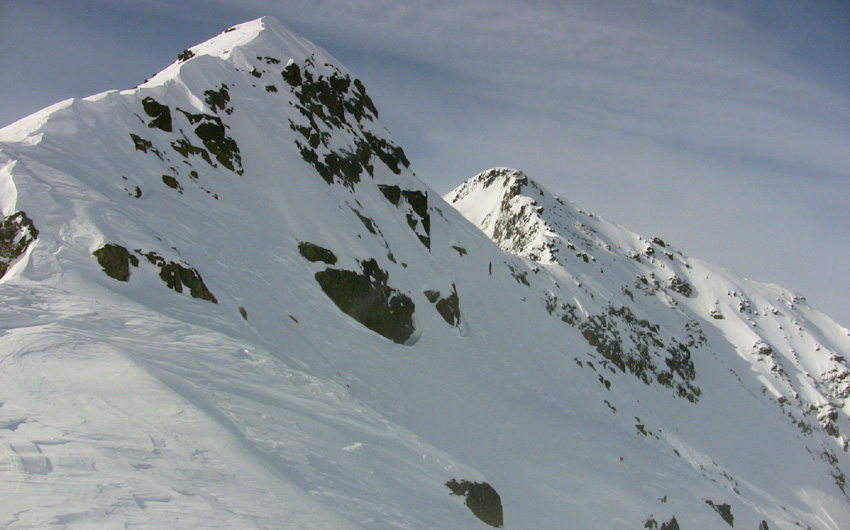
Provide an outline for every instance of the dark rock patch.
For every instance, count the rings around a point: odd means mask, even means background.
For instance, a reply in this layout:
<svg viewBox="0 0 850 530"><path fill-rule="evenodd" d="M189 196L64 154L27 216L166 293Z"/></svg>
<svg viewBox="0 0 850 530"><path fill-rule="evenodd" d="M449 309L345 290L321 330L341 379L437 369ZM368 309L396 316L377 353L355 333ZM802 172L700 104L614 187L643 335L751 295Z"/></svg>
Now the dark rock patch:
<svg viewBox="0 0 850 530"><path fill-rule="evenodd" d="M162 175L162 179L164 184L169 187L176 190L182 194L183 192L183 188L179 183L176 178L170 175Z"/></svg>
<svg viewBox="0 0 850 530"><path fill-rule="evenodd" d="M299 242L298 247L299 251L304 258L311 262L322 262L332 266L337 262L337 258L332 251L315 244L308 242Z"/></svg>
<svg viewBox="0 0 850 530"><path fill-rule="evenodd" d="M688 329L688 341L683 343L674 338L665 342L659 326L637 316L626 306L616 307L609 305L606 312L588 316L585 321L573 313L561 319L578 327L588 344L609 361L622 371L631 373L648 385L654 380L666 387L675 389L676 395L695 403L701 394L701 390L693 384L696 374L690 350L705 340L699 329ZM663 358L666 369L658 367L655 361L656 355Z"/></svg>
<svg viewBox="0 0 850 530"><path fill-rule="evenodd" d="M223 166L232 171L241 172L241 155L236 142L225 134L225 128L220 119L210 119L198 125L195 129L196 135L200 138L207 149ZM239 169L235 169L238 165Z"/></svg>
<svg viewBox="0 0 850 530"><path fill-rule="evenodd" d="M734 518L731 512L731 507L727 504L716 504L710 500L705 500L706 504L712 507L723 519L727 523L734 528L733 522Z"/></svg>
<svg viewBox="0 0 850 530"><path fill-rule="evenodd" d="M406 217L408 224L426 248L430 249L430 215L428 208L427 192L415 190L402 190L399 186L391 185L378 185L378 188L389 202L397 207L401 207L404 201L411 208ZM424 234L418 232L417 229L420 225Z"/></svg>
<svg viewBox="0 0 850 530"><path fill-rule="evenodd" d="M673 517L668 521L662 524L660 530L680 530L679 524L678 523L675 517Z"/></svg>
<svg viewBox="0 0 850 530"><path fill-rule="evenodd" d="M133 255L125 248L121 246L113 244L107 244L93 252L104 272L109 276L117 280L125 282L129 280L130 274L130 264L134 267L138 267L139 261L137 257Z"/></svg>
<svg viewBox="0 0 850 530"><path fill-rule="evenodd" d="M23 211L19 211L7 217L3 217L0 223L0 278L2 278L11 266L12 262L24 254L29 245L37 239L39 233L32 222Z"/></svg>
<svg viewBox="0 0 850 530"><path fill-rule="evenodd" d="M134 143L135 149L143 152L144 153L148 153L149 151L155 154L162 160L164 160L164 156L162 154L159 150L155 148L150 140L144 139L137 135L130 132L130 136Z"/></svg>
<svg viewBox="0 0 850 530"><path fill-rule="evenodd" d="M453 495L462 496L466 497L465 504L475 516L488 525L499 528L503 526L503 510L499 494L486 482L476 483L463 480L459 482L453 479L445 484L451 491Z"/></svg>
<svg viewBox="0 0 850 530"><path fill-rule="evenodd" d="M452 292L448 297L440 299L436 302L436 308L438 312L449 325L454 326L458 326L461 319L459 305L459 298L456 290L456 286L453 283L452 288Z"/></svg>
<svg viewBox="0 0 850 530"><path fill-rule="evenodd" d="M293 62L288 64L286 68L282 71L282 75L284 79L290 86L295 87L300 87L302 83L302 78L300 68L296 63Z"/></svg>
<svg viewBox="0 0 850 530"><path fill-rule="evenodd" d="M227 106L230 101L230 98L228 88L226 84L222 83L221 87L217 90L206 90L204 93L206 103L213 112L218 112L218 110L223 110L228 114L232 113L232 108L228 110Z"/></svg>
<svg viewBox="0 0 850 530"><path fill-rule="evenodd" d="M216 304L218 303L216 298L208 289L199 273L193 268L185 267L175 262L169 262L154 252L147 252L144 256L150 263L160 268L160 277L170 289L182 294L184 286L188 288L192 297L209 301ZM141 254L140 250L136 251Z"/></svg>
<svg viewBox="0 0 850 530"><path fill-rule="evenodd" d="M432 303L435 303L439 300L440 296L440 292L435 290L426 290L425 289L424 294L427 300Z"/></svg>
<svg viewBox="0 0 850 530"><path fill-rule="evenodd" d="M377 111L366 93L363 84L336 69L329 75L314 76L311 69L314 65L313 59L309 58L300 66L292 61L282 72L282 76L298 99L297 109L307 121L308 125L290 123L291 128L303 136L308 144L295 140L303 159L314 167L326 182L330 184L338 181L350 187L359 182L364 171L372 177L373 169L372 157L376 157L397 175L401 172L401 167L409 167L409 162L401 148L382 138L377 137L363 127L361 123L364 119L371 121L377 117ZM347 131L354 134L354 145L346 148L332 147L329 142L330 135L323 129ZM330 152L321 155L316 151L321 145Z"/></svg>
<svg viewBox="0 0 850 530"><path fill-rule="evenodd" d="M194 57L196 55L191 50L187 49L177 55L178 61L179 62L181 63L186 61Z"/></svg>
<svg viewBox="0 0 850 530"><path fill-rule="evenodd" d="M362 214L359 210L352 208L352 210L357 216L371 234L377 235L378 231L375 224L374 220Z"/></svg>
<svg viewBox="0 0 850 530"><path fill-rule="evenodd" d="M398 206L401 199L401 190L399 186L391 185L387 185L379 184L378 187L387 200L393 205Z"/></svg>
<svg viewBox="0 0 850 530"><path fill-rule="evenodd" d="M200 147L193 145L185 138L181 138L172 142L171 145L174 150L185 158L187 158L191 155L196 155L200 156L211 166L216 167L207 151Z"/></svg>
<svg viewBox="0 0 850 530"><path fill-rule="evenodd" d="M361 262L362 273L347 270L329 269L316 273L315 277L324 292L342 311L373 331L399 344L404 344L414 331L413 316L415 305L408 296L387 285L388 274L379 268L374 258Z"/></svg>
<svg viewBox="0 0 850 530"><path fill-rule="evenodd" d="M158 102L151 97L147 97L142 100L143 107L147 115L154 119L147 125L152 128L158 128L166 132L172 132L172 120L169 107Z"/></svg>
<svg viewBox="0 0 850 530"><path fill-rule="evenodd" d="M178 109L185 115L191 125L199 124L193 130L204 145L206 151L193 145L185 138L172 143L172 147L185 157L189 154L200 154L211 166L216 167L209 157L210 153L226 168L241 175L243 171L241 165L241 154L237 144L232 138L226 135L226 126L219 117L203 113L197 114Z"/></svg>
<svg viewBox="0 0 850 530"><path fill-rule="evenodd" d="M677 276L674 276L669 280L668 285L669 289L682 295L686 297L689 297L693 295L693 288L688 281Z"/></svg>

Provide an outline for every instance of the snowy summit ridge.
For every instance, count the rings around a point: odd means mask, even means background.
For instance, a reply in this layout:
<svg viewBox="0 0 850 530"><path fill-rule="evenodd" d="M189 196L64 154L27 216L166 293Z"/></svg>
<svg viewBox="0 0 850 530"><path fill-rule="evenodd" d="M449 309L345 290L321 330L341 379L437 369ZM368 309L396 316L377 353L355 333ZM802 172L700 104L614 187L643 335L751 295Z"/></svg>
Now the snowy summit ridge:
<svg viewBox="0 0 850 530"><path fill-rule="evenodd" d="M645 239L561 199L515 169L495 168L472 178L442 199L416 177L405 154L382 124L364 85L328 54L269 17L239 25L179 54L178 61L136 88L61 102L0 131L0 528L84 528L110 525L173 528L505 528L816 529L850 528L848 418L850 334L792 292L751 281L682 254L658 237Z"/></svg>

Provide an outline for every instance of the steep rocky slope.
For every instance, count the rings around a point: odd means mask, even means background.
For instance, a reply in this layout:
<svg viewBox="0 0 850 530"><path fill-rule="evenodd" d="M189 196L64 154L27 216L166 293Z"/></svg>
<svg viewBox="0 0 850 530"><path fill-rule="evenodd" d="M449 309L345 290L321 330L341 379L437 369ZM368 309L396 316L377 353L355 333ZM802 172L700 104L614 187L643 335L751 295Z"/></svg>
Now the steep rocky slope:
<svg viewBox="0 0 850 530"><path fill-rule="evenodd" d="M242 24L180 54L178 61L138 87L60 103L0 131L0 448L0 528L166 527L171 528L675 528L846 528L850 517L845 487L849 333L785 290L746 281L681 254L659 239L646 240L558 199L515 171L499 169L477 176L448 197L481 231L416 178L403 151L380 123L378 110L361 83L326 53L269 17Z"/></svg>

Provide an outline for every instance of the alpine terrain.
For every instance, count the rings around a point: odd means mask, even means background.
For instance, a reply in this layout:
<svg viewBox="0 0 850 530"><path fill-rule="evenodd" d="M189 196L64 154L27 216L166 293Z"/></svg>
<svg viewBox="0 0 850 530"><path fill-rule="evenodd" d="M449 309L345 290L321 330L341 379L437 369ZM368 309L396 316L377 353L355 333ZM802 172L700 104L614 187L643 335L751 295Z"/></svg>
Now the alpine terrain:
<svg viewBox="0 0 850 530"><path fill-rule="evenodd" d="M239 25L182 53L172 65L137 87L58 103L0 131L0 528L343 529L785 529L840 530L850 528L850 403L850 333L788 290L747 280L677 251L672 241L636 235L547 191L521 172L503 167L484 171L442 198L416 178L402 148L392 140L363 84L328 54L269 17Z"/></svg>

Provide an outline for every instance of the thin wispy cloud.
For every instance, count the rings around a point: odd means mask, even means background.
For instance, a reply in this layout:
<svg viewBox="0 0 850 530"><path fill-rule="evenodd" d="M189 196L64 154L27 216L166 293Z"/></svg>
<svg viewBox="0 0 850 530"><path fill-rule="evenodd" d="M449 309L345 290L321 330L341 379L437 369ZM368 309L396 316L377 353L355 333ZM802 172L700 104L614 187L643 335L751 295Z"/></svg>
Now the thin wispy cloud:
<svg viewBox="0 0 850 530"><path fill-rule="evenodd" d="M80 56L72 67L91 76L90 84L73 84L73 96L129 86L140 82L137 64L148 75L165 66L177 52L236 23L270 13L332 53L364 80L385 122L407 152L418 175L442 193L477 172L496 165L513 165L580 205L647 235L660 235L687 252L757 280L776 282L809 295L810 300L847 326L850 321L850 153L850 82L850 66L845 65L850 39L850 10L837 2L772 2L772 10L739 0L534 1L232 0L172 2L148 0L141 2L76 1L76 10L51 8L51 2L16 2L18 27L33 12L27 30L39 35L47 59L40 64L38 50L24 50L29 67L7 70L21 79L2 79L0 118L9 120L6 106L25 106L63 92L62 83L41 71L44 64L58 76L72 74L50 49L70 40ZM1 38L7 50L16 45Z"/></svg>

